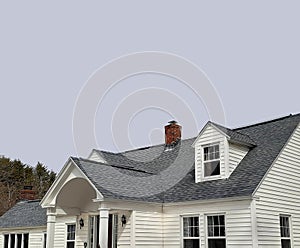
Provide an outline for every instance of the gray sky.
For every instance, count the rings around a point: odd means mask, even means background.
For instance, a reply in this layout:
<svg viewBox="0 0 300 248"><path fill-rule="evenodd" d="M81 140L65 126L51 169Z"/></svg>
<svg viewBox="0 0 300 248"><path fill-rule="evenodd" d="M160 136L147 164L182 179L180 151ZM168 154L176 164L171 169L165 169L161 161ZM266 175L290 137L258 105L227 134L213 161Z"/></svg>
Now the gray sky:
<svg viewBox="0 0 300 248"><path fill-rule="evenodd" d="M72 119L77 97L90 76L100 67L119 56L136 52L149 51L161 51L179 55L194 63L206 73L220 97L225 111L226 123L229 127L235 127L300 112L299 101L300 77L299 70L300 54L299 13L300 1L253 0L249 1L229 1L121 1L117 3L100 1L0 1L0 57L1 71L0 75L1 91L0 103L1 113L0 144L0 154L34 165L39 161L56 171L60 169L69 156L84 156L88 154L78 154L73 141L72 126ZM118 149L112 138L111 125L111 113L133 92L142 88L160 87L169 90L187 103L195 115L198 130L208 120L209 114L205 111L204 104L184 86L174 79L157 75L141 75L124 80L106 95L95 114L95 130L98 148L114 151ZM125 123L133 148L153 143L160 143L163 139L161 129L174 113L149 108L131 117L131 123ZM197 130L188 130L183 128L183 137L191 137L197 134Z"/></svg>

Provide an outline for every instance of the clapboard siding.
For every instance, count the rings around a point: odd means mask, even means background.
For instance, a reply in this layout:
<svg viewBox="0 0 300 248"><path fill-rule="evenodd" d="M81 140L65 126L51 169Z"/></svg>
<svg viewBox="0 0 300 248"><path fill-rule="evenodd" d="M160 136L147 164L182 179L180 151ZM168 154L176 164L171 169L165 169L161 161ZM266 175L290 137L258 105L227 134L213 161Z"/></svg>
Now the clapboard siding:
<svg viewBox="0 0 300 248"><path fill-rule="evenodd" d="M300 179L299 175L300 165L300 128L298 127L273 165L255 194L259 199L256 204L258 239L259 247L272 247L277 248L281 247L280 242L279 214L286 214L291 215L293 240L293 247L300 247L300 210L299 206L300 198Z"/></svg>
<svg viewBox="0 0 300 248"><path fill-rule="evenodd" d="M81 228L77 226L76 233L76 247L79 248L84 248L84 242L88 242L89 239L88 238L89 222L89 215L87 214L82 214L82 215L78 217L77 222L82 218L84 222L84 226Z"/></svg>
<svg viewBox="0 0 300 248"><path fill-rule="evenodd" d="M246 147L230 143L229 144L229 175L230 175L241 161L245 156L248 152L250 150Z"/></svg>
<svg viewBox="0 0 300 248"><path fill-rule="evenodd" d="M65 247L66 245L66 224L76 224L76 216L65 216L63 217L57 217L56 219L55 230L54 247L57 248Z"/></svg>
<svg viewBox="0 0 300 248"><path fill-rule="evenodd" d="M163 237L162 218L163 218L161 213L149 212L136 211L135 214L135 247L139 247L141 248L145 247L152 248L156 248L163 247Z"/></svg>
<svg viewBox="0 0 300 248"><path fill-rule="evenodd" d="M46 230L34 230L36 231L31 231L29 234L29 248L39 248L43 247L43 243L44 239L43 236L44 236L44 232L46 232Z"/></svg>
<svg viewBox="0 0 300 248"><path fill-rule="evenodd" d="M104 163L106 163L105 159L101 157L101 155L96 151L94 149L88 157L88 159L94 161Z"/></svg>
<svg viewBox="0 0 300 248"><path fill-rule="evenodd" d="M132 222L133 216L132 212L126 211L122 211L124 212L118 212L119 219L118 224L118 247L124 248L128 248L132 247L131 245L132 235L131 231L132 227ZM120 221L123 214L126 216L126 224L122 226L121 221Z"/></svg>
<svg viewBox="0 0 300 248"><path fill-rule="evenodd" d="M194 215L200 217L200 238L202 247L206 247L206 216L212 214L225 214L226 222L227 241L228 247L235 248L252 248L252 229L250 201L231 201L233 202L191 205L166 207L164 208L163 227L164 247L169 248L181 248L181 238L182 234L181 229L181 220L182 216L187 216Z"/></svg>
<svg viewBox="0 0 300 248"><path fill-rule="evenodd" d="M221 177L225 177L226 172L225 171L225 147L227 143L227 140L224 135L223 135L213 127L211 126L207 126L195 144L195 174L196 182L200 182L204 180L203 175L202 168L203 146L210 145L210 144L219 143L220 147L219 146L220 152L220 161Z"/></svg>

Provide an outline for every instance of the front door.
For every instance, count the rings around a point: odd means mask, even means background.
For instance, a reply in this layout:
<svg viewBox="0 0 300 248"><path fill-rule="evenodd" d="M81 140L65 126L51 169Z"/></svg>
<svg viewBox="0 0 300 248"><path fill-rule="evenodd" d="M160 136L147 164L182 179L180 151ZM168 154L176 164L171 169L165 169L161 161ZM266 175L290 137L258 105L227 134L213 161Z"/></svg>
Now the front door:
<svg viewBox="0 0 300 248"><path fill-rule="evenodd" d="M109 216L108 235L108 248L117 248L118 232L118 215L114 214L110 214ZM99 224L100 224L99 220L99 216L90 216L89 221L89 248L98 248L99 240Z"/></svg>

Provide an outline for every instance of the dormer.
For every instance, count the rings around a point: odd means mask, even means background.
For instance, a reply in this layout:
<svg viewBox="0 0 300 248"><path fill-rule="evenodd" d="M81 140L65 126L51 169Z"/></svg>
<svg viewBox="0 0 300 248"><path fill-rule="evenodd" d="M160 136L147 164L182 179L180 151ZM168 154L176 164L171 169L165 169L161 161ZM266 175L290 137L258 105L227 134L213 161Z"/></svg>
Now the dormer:
<svg viewBox="0 0 300 248"><path fill-rule="evenodd" d="M250 137L237 131L232 130L219 125L212 122L208 122L201 131L193 144L195 151L195 175L196 183L213 180L224 179L229 178L231 174L246 155L251 148L256 145Z"/></svg>
<svg viewBox="0 0 300 248"><path fill-rule="evenodd" d="M88 155L87 159L98 162L103 163L107 163L107 162L104 157L105 156L101 155L101 151L94 149L93 149L89 156Z"/></svg>

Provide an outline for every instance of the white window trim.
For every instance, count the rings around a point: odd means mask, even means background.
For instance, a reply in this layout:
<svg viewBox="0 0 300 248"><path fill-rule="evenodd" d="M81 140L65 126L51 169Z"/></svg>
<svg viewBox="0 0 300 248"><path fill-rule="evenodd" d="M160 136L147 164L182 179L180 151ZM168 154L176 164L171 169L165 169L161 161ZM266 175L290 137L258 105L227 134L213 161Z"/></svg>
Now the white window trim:
<svg viewBox="0 0 300 248"><path fill-rule="evenodd" d="M279 214L279 230L280 234L279 232L280 238L280 248L281 246L281 240L284 239L289 239L290 241L290 243L291 247L295 247L293 245L293 236L292 221L292 215L288 214ZM289 219L289 226L290 236L289 238L283 237L281 237L281 230L280 221L280 217L288 217Z"/></svg>
<svg viewBox="0 0 300 248"><path fill-rule="evenodd" d="M201 164L202 170L202 180L205 181L221 179L222 178L221 173L222 169L221 158L221 147L220 143L222 142L214 142L216 143L204 144L206 145L201 145L202 161L202 166ZM220 173L219 175L209 176L205 176L205 168L204 164L207 162L217 161L219 160L220 162ZM219 159L210 160L206 161L204 159L204 148L214 146L215 146L218 145L219 147Z"/></svg>
<svg viewBox="0 0 300 248"><path fill-rule="evenodd" d="M208 218L206 217L211 216L215 216L224 215L225 231L225 236L224 236L226 242L226 246L224 247L227 247L227 217L225 212L215 212L213 213L206 213L204 216L204 220L205 218L204 222L205 226L204 231L205 229L205 243L206 241L205 247L209 248L208 247L208 240L211 239L219 239L224 237L210 237L208 235Z"/></svg>
<svg viewBox="0 0 300 248"><path fill-rule="evenodd" d="M197 214L192 214L180 215L180 243L181 248L184 248L184 225L183 218L194 217L198 217L199 219L199 237L191 238L192 239L199 239L199 247L201 248L201 218L200 214L199 214L195 213Z"/></svg>
<svg viewBox="0 0 300 248"><path fill-rule="evenodd" d="M67 247L67 245L68 241L72 242L74 241L74 247L76 247L77 231L76 232L77 227L76 222L69 222L71 223L66 223L65 226L66 233L65 236L65 247ZM67 239L68 231L68 225L75 225L75 240L70 240Z"/></svg>

